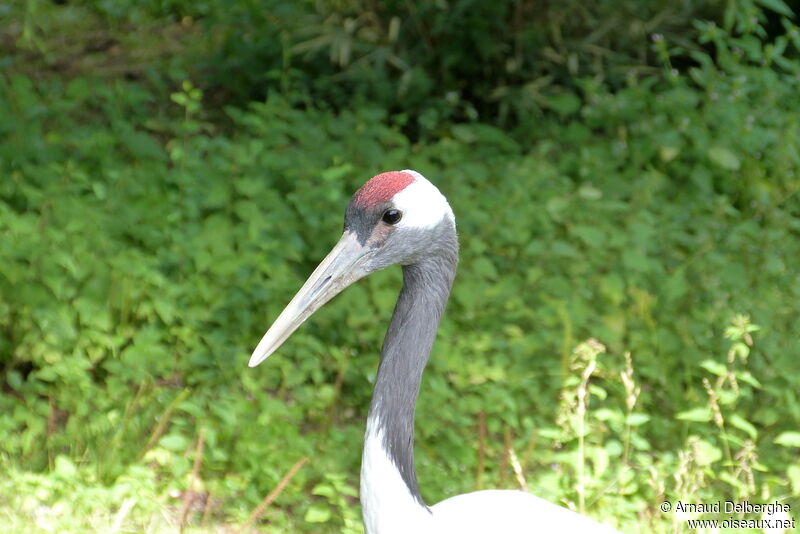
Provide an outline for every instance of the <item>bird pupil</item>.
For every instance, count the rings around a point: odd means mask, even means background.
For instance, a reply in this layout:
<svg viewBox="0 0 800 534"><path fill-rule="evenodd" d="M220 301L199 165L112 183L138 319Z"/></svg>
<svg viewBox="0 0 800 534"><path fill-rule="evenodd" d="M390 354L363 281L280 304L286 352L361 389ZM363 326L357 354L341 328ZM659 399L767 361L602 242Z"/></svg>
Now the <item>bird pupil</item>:
<svg viewBox="0 0 800 534"><path fill-rule="evenodd" d="M382 219L385 223L393 225L400 221L402 214L399 210L394 209L390 209L383 213Z"/></svg>

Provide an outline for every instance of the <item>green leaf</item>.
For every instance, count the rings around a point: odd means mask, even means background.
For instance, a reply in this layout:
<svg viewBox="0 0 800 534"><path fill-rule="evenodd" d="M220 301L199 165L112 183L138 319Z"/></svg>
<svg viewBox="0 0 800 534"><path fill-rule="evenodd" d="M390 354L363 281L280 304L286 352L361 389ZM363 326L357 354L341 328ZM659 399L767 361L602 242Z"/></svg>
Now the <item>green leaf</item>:
<svg viewBox="0 0 800 534"><path fill-rule="evenodd" d="M322 505L315 504L310 506L305 515L304 520L309 523L324 523L329 521L332 515L330 508Z"/></svg>
<svg viewBox="0 0 800 534"><path fill-rule="evenodd" d="M590 183L584 183L578 188L577 193L579 197L588 200L600 200L603 196L603 191L597 188Z"/></svg>
<svg viewBox="0 0 800 534"><path fill-rule="evenodd" d="M793 494L800 494L800 465L791 465L787 470L787 476L791 484Z"/></svg>
<svg viewBox="0 0 800 534"><path fill-rule="evenodd" d="M462 143L469 144L473 143L477 140L477 136L474 130L468 125L462 125L458 124L451 127L451 132L454 138L458 141Z"/></svg>
<svg viewBox="0 0 800 534"><path fill-rule="evenodd" d="M605 244L605 234L603 230L595 226L583 225L576 225L572 230L574 234L582 240L588 247L599 247Z"/></svg>
<svg viewBox="0 0 800 534"><path fill-rule="evenodd" d="M24 383L22 376L20 372L15 370L10 370L12 371L7 371L6 377L6 381L9 386L13 389L19 391Z"/></svg>
<svg viewBox="0 0 800 534"><path fill-rule="evenodd" d="M631 413L627 418L626 423L631 426L639 426L648 422L652 418L648 415L643 413Z"/></svg>
<svg viewBox="0 0 800 534"><path fill-rule="evenodd" d="M800 448L800 432L794 431L785 431L775 438L774 443L786 447L796 447Z"/></svg>
<svg viewBox="0 0 800 534"><path fill-rule="evenodd" d="M700 367L717 376L725 376L727 373L727 367L719 362L712 360L704 360L700 365Z"/></svg>
<svg viewBox="0 0 800 534"><path fill-rule="evenodd" d="M757 2L768 9L787 17L793 18L795 14L792 9L782 0L757 0Z"/></svg>
<svg viewBox="0 0 800 534"><path fill-rule="evenodd" d="M181 452L187 449L189 443L187 438L179 434L170 434L163 437L159 440L159 445L169 450L176 452Z"/></svg>
<svg viewBox="0 0 800 534"><path fill-rule="evenodd" d="M546 98L545 102L545 106L555 111L560 115L564 116L573 114L579 110L581 106L581 99L573 93L568 92L553 95Z"/></svg>
<svg viewBox="0 0 800 534"><path fill-rule="evenodd" d="M334 497L337 491L329 484L325 483L321 483L314 487L311 493L315 495L323 496L330 499Z"/></svg>
<svg viewBox="0 0 800 534"><path fill-rule="evenodd" d="M719 448L704 440L697 440L694 444L693 450L694 450L695 458L699 466L706 466L718 461L722 458L723 454Z"/></svg>
<svg viewBox="0 0 800 534"><path fill-rule="evenodd" d="M738 371L735 373L738 380L745 382L756 388L761 388L762 384L748 371Z"/></svg>
<svg viewBox="0 0 800 534"><path fill-rule="evenodd" d="M668 163L677 157L680 153L680 149L676 147L672 146L661 146L659 149L659 156L663 162Z"/></svg>
<svg viewBox="0 0 800 534"><path fill-rule="evenodd" d="M188 100L185 94L181 93L172 93L170 96L171 100L176 103L180 105L185 106L188 101Z"/></svg>
<svg viewBox="0 0 800 534"><path fill-rule="evenodd" d="M730 405L736 402L739 398L740 394L739 390L725 389L716 390L719 397L719 401L721 405Z"/></svg>
<svg viewBox="0 0 800 534"><path fill-rule="evenodd" d="M708 156L710 160L722 168L733 171L740 169L740 162L737 156L733 152L726 148L722 147L712 147L708 152Z"/></svg>
<svg viewBox="0 0 800 534"><path fill-rule="evenodd" d="M730 424L737 428L746 432L751 439L756 440L758 433L756 429L753 425L738 414L733 414L729 419Z"/></svg>
<svg viewBox="0 0 800 534"><path fill-rule="evenodd" d="M58 455L55 460L55 466L54 471L59 475L65 478L70 479L76 476L77 472L77 469L74 463L67 457L63 455Z"/></svg>
<svg viewBox="0 0 800 534"><path fill-rule="evenodd" d="M709 422L712 418L712 413L710 409L705 407L701 407L679 412L676 416L677 419L682 420L696 422Z"/></svg>

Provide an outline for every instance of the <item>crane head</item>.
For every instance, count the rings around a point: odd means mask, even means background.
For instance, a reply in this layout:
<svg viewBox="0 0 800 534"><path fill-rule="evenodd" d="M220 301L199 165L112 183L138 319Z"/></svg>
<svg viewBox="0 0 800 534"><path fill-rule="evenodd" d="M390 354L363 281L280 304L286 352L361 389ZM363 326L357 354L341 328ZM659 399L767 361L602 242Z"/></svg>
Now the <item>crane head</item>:
<svg viewBox="0 0 800 534"><path fill-rule="evenodd" d="M271 355L311 315L344 289L366 275L394 264L409 265L436 254L445 234L455 232L455 220L448 202L435 186L419 173L411 170L382 173L367 181L352 197L345 214L344 232L340 240L315 270L262 338L250 357L249 366L254 367Z"/></svg>

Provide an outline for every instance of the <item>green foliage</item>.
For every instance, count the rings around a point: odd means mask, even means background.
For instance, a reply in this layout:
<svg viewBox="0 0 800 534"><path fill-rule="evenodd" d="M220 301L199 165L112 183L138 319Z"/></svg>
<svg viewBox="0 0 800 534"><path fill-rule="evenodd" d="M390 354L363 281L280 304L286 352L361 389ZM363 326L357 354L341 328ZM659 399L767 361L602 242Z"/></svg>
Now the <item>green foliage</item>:
<svg viewBox="0 0 800 534"><path fill-rule="evenodd" d="M21 66L0 75L0 284L0 470L0 530L9 531L165 530L194 493L204 497L189 513L191 525L240 525L301 456L311 458L263 514L260 526L271 532L360 532L357 486L359 448L380 342L401 280L396 268L363 280L321 311L258 371L245 368L250 349L334 241L348 197L368 177L386 169L417 168L443 190L457 214L462 250L459 274L421 392L417 421L419 479L428 502L479 487L515 487L520 477L535 493L637 532L671 532L683 519L656 510L662 499L796 502L800 494L800 375L797 364L800 234L799 31L780 0L730 3L717 24L701 21L670 33L654 22L641 35L658 29L645 70L624 70L626 45L595 69L591 56L562 30L564 71L549 69L524 53L515 76L481 68L496 64L518 34L491 41L512 4L447 4L389 3L348 23L361 4L276 6L258 16L276 32L224 34L220 58L240 57L242 73L266 84L268 96L245 106L215 107L213 84L184 81L170 94L159 80L177 77L181 68L133 81L112 76L32 77ZM167 17L221 17L217 3L145 2L135 9L119 1L71 5L118 21ZM624 2L557 25L576 33L590 23L656 14L663 4ZM488 38L481 56L460 40L440 55L419 53L425 37L446 40L459 28L464 39ZM503 119L479 122L487 102L518 107L513 135L497 127ZM25 19L19 46L50 47L36 24L47 25L47 16ZM524 84L545 73L553 78L543 85L489 99L500 84ZM432 136L417 144L401 130L412 116ZM448 102L454 79L486 78ZM224 17L255 17L256 6L237 2ZM335 111L337 99L352 94L374 100ZM206 438L197 477L191 473L200 429ZM596 38L615 48L627 38L604 29ZM226 90L236 94L249 84L232 75ZM268 70L247 67L266 49ZM530 40L555 38L531 25ZM26 3L28 13L49 12L37 2Z"/></svg>
<svg viewBox="0 0 800 534"><path fill-rule="evenodd" d="M370 101L391 112L391 120L413 138L440 136L451 120L488 122L504 127L531 125L546 109L570 116L580 105L580 88L574 81L584 78L604 81L614 88L658 71L660 51L647 46L652 35L665 36L673 45L662 53L671 54L676 64L692 64L691 53L700 50L690 23L696 18L720 22L723 0L618 0L614 2L540 2L533 0L444 0L429 2L351 0L335 2L307 2L202 0L194 3L175 0L84 0L67 2L55 16L39 2L29 0L17 9L26 22L13 34L24 48L34 50L50 64L72 63L72 57L58 59L59 51L48 48L45 36L58 33L68 42L90 29L89 35L100 35L98 47L120 44L131 76L140 76L150 68L124 50L135 45L119 34L119 28L135 28L157 50L174 48L174 42L184 42L191 52L178 59L161 53L171 79L187 71L217 98L242 105L277 91L298 102L329 106L341 111ZM781 0L764 5L778 13L786 7ZM747 4L745 16L762 11ZM117 64L102 67L118 70Z"/></svg>
<svg viewBox="0 0 800 534"><path fill-rule="evenodd" d="M159 486L156 472L144 466L130 466L110 485L100 483L92 466L79 466L65 455L55 457L53 468L45 474L22 471L17 467L4 461L0 465L4 473L0 486L3 496L0 500L0 524L5 532L77 532L89 528L98 532L117 532L121 527L142 532L167 531L151 527L154 518L165 509L169 498Z"/></svg>

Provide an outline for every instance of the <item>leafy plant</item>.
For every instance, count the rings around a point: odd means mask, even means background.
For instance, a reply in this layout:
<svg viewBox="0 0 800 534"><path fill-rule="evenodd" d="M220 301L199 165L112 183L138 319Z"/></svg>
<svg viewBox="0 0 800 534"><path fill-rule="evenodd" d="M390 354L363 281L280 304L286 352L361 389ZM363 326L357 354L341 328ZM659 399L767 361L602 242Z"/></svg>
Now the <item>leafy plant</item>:
<svg viewBox="0 0 800 534"><path fill-rule="evenodd" d="M487 94L508 80L490 68L481 84L448 100L460 64L474 77L498 62L514 31L488 48L484 64L454 45L412 67L419 31L440 39L449 34L445 9L425 28L402 31L441 7L434 3L397 22L368 10L348 24L355 3L334 7L302 4L258 11L259 23L282 31L254 37L253 6L237 3L222 17L217 3L72 3L66 8L31 2L34 41L20 42L0 80L0 389L0 531L173 530L185 514L190 530L232 529L243 523L302 456L311 458L265 508L253 528L276 532L354 532L360 529L356 492L363 427L381 339L402 278L396 269L374 275L329 304L258 372L244 367L250 348L337 237L344 205L366 178L386 169L417 168L445 192L458 217L463 259L421 393L417 419L417 468L427 501L482 487L521 487L634 532L672 532L685 518L661 513L652 504L676 497L798 501L800 469L797 459L800 379L796 363L800 210L797 27L782 2L728 2L726 10L671 32L654 23L630 42L650 41L644 69L624 69L625 49L599 66L577 51L599 41L563 42L550 79L516 93ZM38 47L58 58L55 38L43 30L64 8L94 15L64 27L143 20L143 49L152 44L145 29L209 18L208 35L228 44L219 57L239 57L242 76L253 76L257 91L236 76L209 81L174 66L207 50L201 46L144 76L30 73L21 59ZM560 21L569 31L662 6L648 3ZM472 33L512 16L503 3L458 18ZM550 69L525 53L519 84ZM220 106L222 91L259 97L241 106ZM408 85L392 85L382 69L407 69ZM210 23L241 18L244 29ZM302 35L293 32L308 21L320 24ZM395 29L382 36L368 33L381 24ZM245 68L263 52L265 68ZM516 130L497 127L515 113Z"/></svg>

